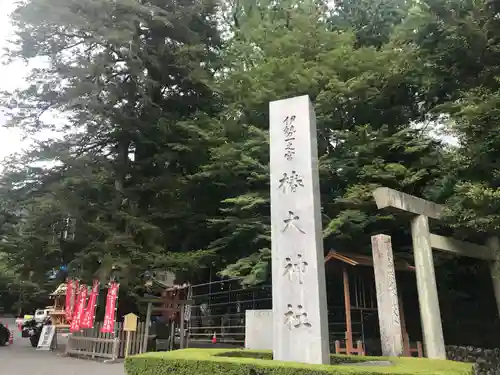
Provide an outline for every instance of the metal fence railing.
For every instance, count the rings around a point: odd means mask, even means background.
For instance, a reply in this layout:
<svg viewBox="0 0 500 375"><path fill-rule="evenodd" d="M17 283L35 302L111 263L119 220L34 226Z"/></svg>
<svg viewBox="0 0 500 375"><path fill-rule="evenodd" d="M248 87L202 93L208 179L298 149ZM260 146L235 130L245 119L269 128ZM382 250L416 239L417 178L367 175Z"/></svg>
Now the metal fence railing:
<svg viewBox="0 0 500 375"><path fill-rule="evenodd" d="M191 286L190 297L193 301L188 327L189 346L195 346L201 344L213 343L214 336L218 344L228 344L243 347L245 338L245 312L249 309L272 309L271 285L252 287L244 287L240 284L241 279L227 279Z"/></svg>

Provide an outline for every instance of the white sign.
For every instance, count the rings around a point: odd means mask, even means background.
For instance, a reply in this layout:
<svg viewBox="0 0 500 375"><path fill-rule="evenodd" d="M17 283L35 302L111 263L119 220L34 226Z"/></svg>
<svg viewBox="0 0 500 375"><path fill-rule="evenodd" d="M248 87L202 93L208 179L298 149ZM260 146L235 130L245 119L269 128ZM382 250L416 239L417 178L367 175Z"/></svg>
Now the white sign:
<svg viewBox="0 0 500 375"><path fill-rule="evenodd" d="M246 315L245 324L245 349L256 350L273 350L273 317L272 310L246 310L245 315Z"/></svg>
<svg viewBox="0 0 500 375"><path fill-rule="evenodd" d="M54 341L54 336L56 332L55 326L51 325L45 325L42 330L40 338L38 343L37 350L51 350L53 339Z"/></svg>

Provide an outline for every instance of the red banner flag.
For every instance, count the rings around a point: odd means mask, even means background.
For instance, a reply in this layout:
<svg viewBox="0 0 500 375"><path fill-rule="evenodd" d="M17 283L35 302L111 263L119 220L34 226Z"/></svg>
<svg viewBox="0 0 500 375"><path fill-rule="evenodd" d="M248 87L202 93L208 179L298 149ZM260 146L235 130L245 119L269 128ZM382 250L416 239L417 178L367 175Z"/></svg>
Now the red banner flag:
<svg viewBox="0 0 500 375"><path fill-rule="evenodd" d="M73 308L73 304L72 302L74 299L74 284L72 280L68 279L66 285L66 290L65 311L65 317L67 321L71 321L73 311L72 306Z"/></svg>
<svg viewBox="0 0 500 375"><path fill-rule="evenodd" d="M73 318L71 322L70 328L70 332L75 332L81 330L81 322L83 317L86 301L88 290L87 286L83 283L80 288L80 292L75 306Z"/></svg>
<svg viewBox="0 0 500 375"><path fill-rule="evenodd" d="M101 329L101 333L110 333L114 332L114 327L116 311L116 303L118 296L119 284L113 282L109 287L107 295L106 305L105 312L103 327Z"/></svg>
<svg viewBox="0 0 500 375"><path fill-rule="evenodd" d="M78 280L68 280L66 293L66 303L65 310L66 320L71 321L73 317L74 313L74 309L77 302L78 294L78 287L79 283Z"/></svg>
<svg viewBox="0 0 500 375"><path fill-rule="evenodd" d="M83 316L80 327L83 329L89 328L93 328L95 316L95 310L97 302L97 298L99 293L99 280L94 280L92 290L89 299L88 304Z"/></svg>

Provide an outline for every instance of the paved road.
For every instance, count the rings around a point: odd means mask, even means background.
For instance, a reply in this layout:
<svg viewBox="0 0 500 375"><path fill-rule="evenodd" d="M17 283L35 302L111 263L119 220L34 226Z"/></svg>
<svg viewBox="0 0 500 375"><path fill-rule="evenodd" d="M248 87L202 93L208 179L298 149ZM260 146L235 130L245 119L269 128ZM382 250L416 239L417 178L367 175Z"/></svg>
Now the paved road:
<svg viewBox="0 0 500 375"><path fill-rule="evenodd" d="M19 331L14 329L14 345L4 347L0 347L0 374L5 375L109 375L125 375L122 363L114 364L108 364L100 363L88 360L69 358L51 352L39 351L31 347L28 339L21 338ZM10 329L15 327L14 320L7 320L3 319L2 322L8 324Z"/></svg>

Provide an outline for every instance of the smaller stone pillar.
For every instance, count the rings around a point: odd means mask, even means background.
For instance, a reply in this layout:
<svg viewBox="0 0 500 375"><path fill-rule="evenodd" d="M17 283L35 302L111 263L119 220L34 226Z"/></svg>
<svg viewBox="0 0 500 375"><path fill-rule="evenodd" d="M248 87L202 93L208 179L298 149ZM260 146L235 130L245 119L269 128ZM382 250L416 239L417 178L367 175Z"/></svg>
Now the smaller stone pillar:
<svg viewBox="0 0 500 375"><path fill-rule="evenodd" d="M403 353L403 341L400 317L398 295L391 240L391 236L380 234L371 237L372 248L377 299L378 313L382 352L383 356L401 356Z"/></svg>
<svg viewBox="0 0 500 375"><path fill-rule="evenodd" d="M428 217L423 215L419 215L414 217L411 223L411 228L417 284L421 319L424 339L425 353L428 358L437 359L446 359L446 355L440 310L433 258L430 236Z"/></svg>

